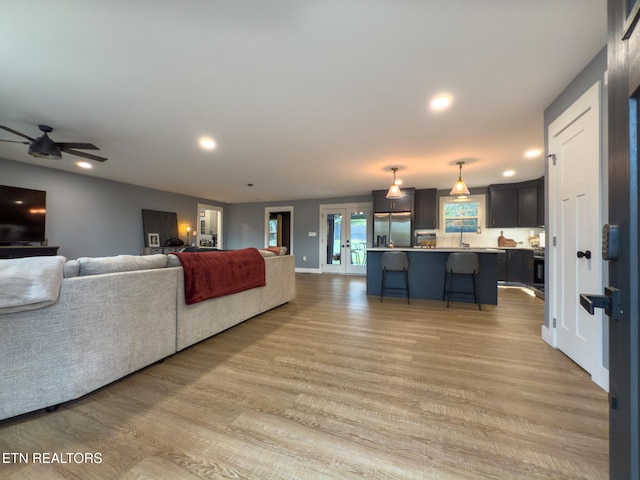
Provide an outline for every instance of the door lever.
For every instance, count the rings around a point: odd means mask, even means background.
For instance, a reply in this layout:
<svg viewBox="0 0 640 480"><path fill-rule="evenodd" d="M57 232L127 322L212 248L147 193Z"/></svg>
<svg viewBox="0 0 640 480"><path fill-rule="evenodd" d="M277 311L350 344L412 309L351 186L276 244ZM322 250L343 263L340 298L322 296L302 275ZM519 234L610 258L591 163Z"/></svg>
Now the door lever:
<svg viewBox="0 0 640 480"><path fill-rule="evenodd" d="M579 251L577 252L577 256L578 258L582 258L591 259L591 251L589 250L583 251L585 252Z"/></svg>
<svg viewBox="0 0 640 480"><path fill-rule="evenodd" d="M595 308L603 308L606 315L615 320L619 320L621 316L620 296L620 292L618 289L611 287L605 287L605 295L585 294L580 294L580 305L592 315L594 314Z"/></svg>

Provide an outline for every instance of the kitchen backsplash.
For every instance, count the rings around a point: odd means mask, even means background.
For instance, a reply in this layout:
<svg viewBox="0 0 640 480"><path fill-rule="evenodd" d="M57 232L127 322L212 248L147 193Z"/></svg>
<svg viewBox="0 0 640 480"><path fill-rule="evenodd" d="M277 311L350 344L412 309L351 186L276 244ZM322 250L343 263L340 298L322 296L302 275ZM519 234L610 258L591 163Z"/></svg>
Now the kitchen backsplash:
<svg viewBox="0 0 640 480"><path fill-rule="evenodd" d="M471 247L494 248L498 247L498 238L502 231L505 238L513 240L517 242L517 247L526 248L532 248L529 240L529 236L539 237L540 233L544 233L544 228L484 228L481 233L463 233L463 243L468 243ZM460 245L460 234L443 234L438 230L433 230L437 235L437 247L455 247Z"/></svg>

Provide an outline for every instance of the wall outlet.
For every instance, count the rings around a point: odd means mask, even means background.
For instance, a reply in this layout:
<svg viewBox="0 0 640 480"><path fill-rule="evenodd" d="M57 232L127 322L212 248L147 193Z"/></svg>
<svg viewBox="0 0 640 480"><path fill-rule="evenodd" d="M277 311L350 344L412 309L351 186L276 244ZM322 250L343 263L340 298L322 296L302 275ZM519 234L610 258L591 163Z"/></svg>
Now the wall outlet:
<svg viewBox="0 0 640 480"><path fill-rule="evenodd" d="M317 236L317 232L308 232L308 236L310 237L314 237Z"/></svg>
<svg viewBox="0 0 640 480"><path fill-rule="evenodd" d="M303 261L307 262L305 261L307 261L307 256L303 256Z"/></svg>

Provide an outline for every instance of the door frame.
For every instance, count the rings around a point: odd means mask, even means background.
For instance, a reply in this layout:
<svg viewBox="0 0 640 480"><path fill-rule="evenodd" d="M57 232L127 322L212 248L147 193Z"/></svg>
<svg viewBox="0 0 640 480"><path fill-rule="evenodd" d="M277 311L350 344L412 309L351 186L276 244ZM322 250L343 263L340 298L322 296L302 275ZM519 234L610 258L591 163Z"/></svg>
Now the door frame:
<svg viewBox="0 0 640 480"><path fill-rule="evenodd" d="M269 243L269 222L271 213L289 212L290 216L290 228L289 243L290 247L287 254L293 255L294 247L294 207L290 205L288 206L273 206L265 207L264 239L264 247L267 247Z"/></svg>
<svg viewBox="0 0 640 480"><path fill-rule="evenodd" d="M550 207L548 211L549 218L547 246L548 272L548 286L546 295L549 311L549 325L542 325L542 339L555 348L558 348L558 331L556 321L559 317L558 293L557 288L559 281L558 275L560 263L566 260L558 253L555 243L558 232L555 203L558 196L557 171L553 165L555 158L555 139L588 111L592 110L593 121L598 123L592 126L597 135L598 175L599 180L595 193L598 197L595 202L599 207L594 224L600 228L607 216L607 212L602 200L605 196L607 176L604 172L601 141L600 140L602 108L601 103L601 82L597 81L558 117L548 127L548 140L547 150L549 163L546 170L548 174L547 203ZM605 367L604 355L607 350L604 345L605 337L605 329L608 329L608 322L605 316L599 313L590 320L600 322L598 343L599 347L597 351L599 357L597 371L589 372L593 381L607 392L609 389L609 370ZM608 273L607 264L602 265L600 285L604 285ZM599 251L593 261L600 261ZM578 296L575 303L578 304Z"/></svg>
<svg viewBox="0 0 640 480"><path fill-rule="evenodd" d="M329 204L321 204L319 207L319 227L320 237L318 242L319 254L319 263L320 273L332 273L348 275L366 275L366 262L361 272L347 272L347 264L341 263L344 267L344 271L340 272L333 271L329 272L326 269L325 257L326 251L325 252L326 228L326 222L324 218L324 214L337 210L345 210L348 217L349 210L355 210L364 211L367 217L366 240L367 247L371 246L371 238L372 206L372 202L357 202L359 203ZM346 221L349 218L345 217Z"/></svg>
<svg viewBox="0 0 640 480"><path fill-rule="evenodd" d="M609 439L610 478L640 478L640 256L638 250L638 242L640 235L639 193L640 189L638 132L640 128L640 65L637 61L640 50L640 3L627 0L608 0L608 143L609 222L619 227L620 233L618 257L610 261L608 286L619 289L620 297L620 311L619 320L609 320L609 364L610 368Z"/></svg>
<svg viewBox="0 0 640 480"><path fill-rule="evenodd" d="M198 246L200 241L200 210L211 210L219 212L219 219L217 231L217 244L216 248L223 249L223 234L224 230L223 229L224 207L220 206L216 206L207 204L198 203L197 208L197 223L196 227L197 235L196 234Z"/></svg>

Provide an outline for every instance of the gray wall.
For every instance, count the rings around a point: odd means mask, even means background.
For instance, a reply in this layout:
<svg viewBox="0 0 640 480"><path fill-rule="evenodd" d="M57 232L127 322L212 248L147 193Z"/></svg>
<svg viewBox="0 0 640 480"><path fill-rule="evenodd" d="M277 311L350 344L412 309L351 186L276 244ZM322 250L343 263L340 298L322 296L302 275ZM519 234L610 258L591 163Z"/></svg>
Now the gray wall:
<svg viewBox="0 0 640 480"><path fill-rule="evenodd" d="M144 242L141 209L176 212L179 226L188 224L194 229L198 217L197 204L224 205L219 202L161 191L28 164L0 159L0 184L47 191L46 234L50 245L60 246L59 253L71 259L83 256L106 256L120 254L139 254ZM181 228L180 237L184 239L184 232Z"/></svg>
<svg viewBox="0 0 640 480"><path fill-rule="evenodd" d="M545 158L548 153L547 149L548 143L548 128L558 117L592 86L599 80L601 84L601 156L602 160L601 171L603 194L603 221L607 221L608 201L607 167L608 159L608 90L604 82L604 76L607 69L607 50L605 46L552 103L545 109L544 118ZM603 366L608 368L608 359L609 355L608 344L609 337L608 332L608 321L605 316L602 333L603 343ZM545 305L545 324L548 328L550 324L549 304ZM549 202L547 196L545 218L545 224L548 224L549 214ZM608 269L605 261L604 275L606 285L608 277ZM546 267L546 284L548 284L549 269ZM551 239L547 237L547 249L551 244ZM548 178L548 172L545 172L545 177ZM545 188L548 196L549 189Z"/></svg>
<svg viewBox="0 0 640 480"><path fill-rule="evenodd" d="M293 252L296 258L296 268L320 269L319 249L320 245L320 205L329 204L372 202L371 195L360 196L272 202L264 203L254 203L232 204L227 206L229 221L224 225L225 232L226 248L232 249L263 246L265 237L265 207L286 207L293 206ZM317 236L310 237L308 232L317 232ZM306 255L307 261L302 260Z"/></svg>

